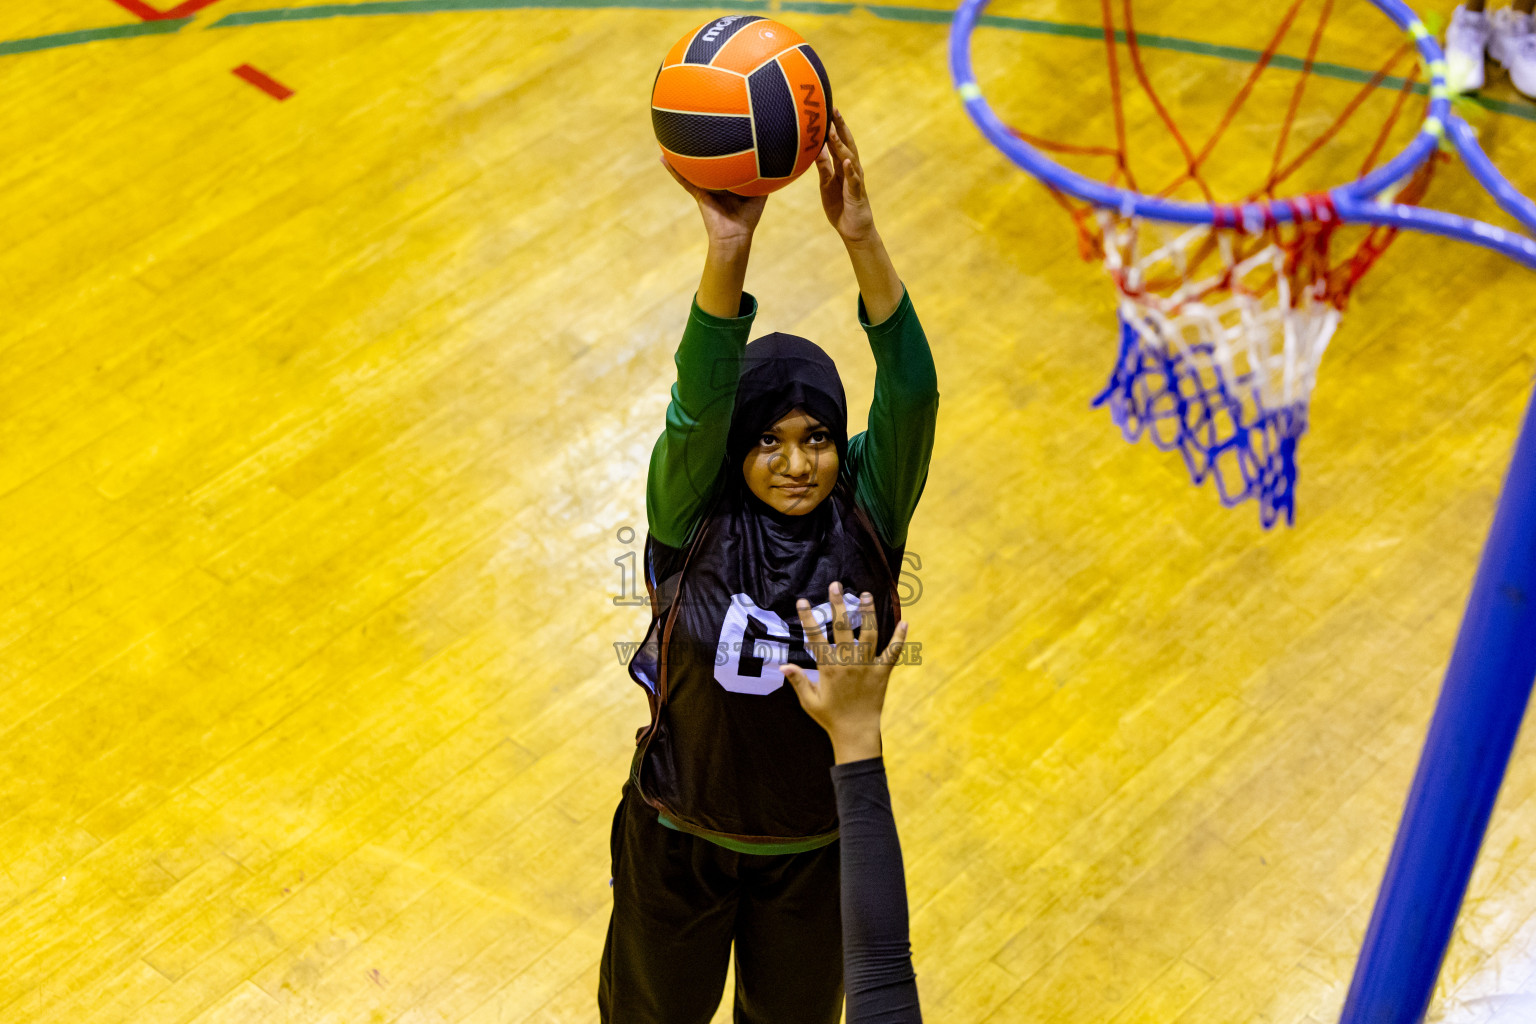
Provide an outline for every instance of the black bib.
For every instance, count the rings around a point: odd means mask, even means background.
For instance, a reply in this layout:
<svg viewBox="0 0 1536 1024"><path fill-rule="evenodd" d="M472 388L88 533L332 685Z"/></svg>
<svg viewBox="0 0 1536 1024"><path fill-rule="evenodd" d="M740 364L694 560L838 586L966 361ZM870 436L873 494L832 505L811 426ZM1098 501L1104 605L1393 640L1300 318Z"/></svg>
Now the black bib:
<svg viewBox="0 0 1536 1024"><path fill-rule="evenodd" d="M643 798L680 828L741 843L777 843L836 838L837 816L829 770L834 760L829 737L805 712L777 666L787 661L799 665L815 678L815 663L806 649L794 602L807 598L822 622L829 620L828 585L841 581L852 624L857 625L858 593L874 594L882 650L901 615L895 582L902 552L885 546L843 481L814 511L795 518L775 512L741 487L729 486L706 515L686 553L648 540L646 554L653 618L647 641L630 661L630 674L649 690L653 723L641 731L633 775Z"/></svg>

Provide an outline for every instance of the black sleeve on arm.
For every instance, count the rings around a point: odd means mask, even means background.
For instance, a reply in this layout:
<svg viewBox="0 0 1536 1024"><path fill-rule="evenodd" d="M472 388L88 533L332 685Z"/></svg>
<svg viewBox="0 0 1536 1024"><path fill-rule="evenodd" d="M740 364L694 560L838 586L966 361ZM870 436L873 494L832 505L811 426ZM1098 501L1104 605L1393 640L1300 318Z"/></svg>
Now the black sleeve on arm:
<svg viewBox="0 0 1536 1024"><path fill-rule="evenodd" d="M836 765L831 769L839 815L843 946L847 1024L920 1024L922 1018L911 957L908 910L902 860L882 757Z"/></svg>

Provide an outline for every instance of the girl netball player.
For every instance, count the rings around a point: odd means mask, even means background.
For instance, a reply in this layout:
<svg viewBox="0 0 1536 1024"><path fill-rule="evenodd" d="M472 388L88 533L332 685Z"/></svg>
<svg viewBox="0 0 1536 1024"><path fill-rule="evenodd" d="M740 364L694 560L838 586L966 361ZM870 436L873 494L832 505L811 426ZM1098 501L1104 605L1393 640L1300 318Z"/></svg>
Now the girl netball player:
<svg viewBox="0 0 1536 1024"><path fill-rule="evenodd" d="M654 618L646 642L630 663L630 673L645 689L652 706L612 828L614 907L601 967L598 1005L605 1024L706 1024L719 1003L733 941L736 949L735 1020L740 1024L836 1024L842 1003L837 808L829 770L835 760L828 736L805 714L779 668L786 663L816 673L795 608L797 599L818 600L835 581L852 595L867 591L881 635L891 635L899 616L896 586L908 525L926 479L939 399L932 356L910 301L875 228L856 146L839 113L818 162L823 210L845 244L861 292L858 311L877 365L867 431L849 439L843 385L829 356L806 339L776 333L746 344L757 302L742 291L751 239L766 200L703 192L679 179L698 204L710 240L704 274L675 358L679 374L648 475L646 567Z"/></svg>

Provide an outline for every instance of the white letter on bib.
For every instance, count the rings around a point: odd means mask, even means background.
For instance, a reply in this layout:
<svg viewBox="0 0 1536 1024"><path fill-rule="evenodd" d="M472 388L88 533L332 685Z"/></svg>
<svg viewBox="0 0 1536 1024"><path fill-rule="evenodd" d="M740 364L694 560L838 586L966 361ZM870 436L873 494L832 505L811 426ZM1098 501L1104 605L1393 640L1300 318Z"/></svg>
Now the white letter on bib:
<svg viewBox="0 0 1536 1024"><path fill-rule="evenodd" d="M761 695L772 693L785 683L779 666L786 663L799 664L811 681L818 681L814 658L805 649L803 631L797 620L791 627L776 612L758 608L748 594L734 594L723 622L719 641L724 663L718 659L713 674L721 686L731 692ZM850 626L855 629L860 627L859 597L845 591L843 596ZM812 608L813 617L827 631L831 618L831 604L824 602Z"/></svg>

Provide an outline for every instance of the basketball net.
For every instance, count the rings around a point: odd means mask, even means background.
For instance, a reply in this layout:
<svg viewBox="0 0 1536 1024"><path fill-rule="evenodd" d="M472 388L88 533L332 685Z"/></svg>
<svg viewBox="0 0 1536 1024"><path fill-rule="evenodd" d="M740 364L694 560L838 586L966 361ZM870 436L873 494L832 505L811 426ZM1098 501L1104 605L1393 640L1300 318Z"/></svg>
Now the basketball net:
<svg viewBox="0 0 1536 1024"><path fill-rule="evenodd" d="M1157 222L1089 205L1051 189L1076 224L1082 256L1102 261L1117 291L1120 350L1107 385L1092 404L1106 406L1129 441L1147 435L1161 449L1179 451L1195 484L1213 477L1219 496L1229 506L1254 498L1264 526L1294 521L1295 448L1306 427L1319 364L1354 287L1397 235L1393 227L1352 227L1349 244L1326 193L1289 200L1290 222L1242 223L1235 206L1218 204L1200 169L1228 128L1295 21L1304 0L1293 0L1272 40L1199 152L1186 141L1154 89L1142 64L1130 0L1121 0L1124 28L1116 25L1110 0L1101 0L1117 139L1116 147L1065 144L1014 132L1022 140L1045 151L1114 158L1109 182L1140 192L1128 162L1116 36L1122 31L1131 70L1184 157L1185 169L1157 195L1194 187L1216 208L1216 223L1198 226ZM1291 129L1333 2L1324 1L1264 182L1242 201L1275 200L1280 186L1344 126L1360 106L1414 50L1406 41L1317 137L1293 156L1285 153ZM1404 78L1389 115L1365 159L1362 176L1376 164L1420 73L1417 66ZM1431 159L1394 186L1386 200L1416 203L1427 188L1437 159Z"/></svg>

